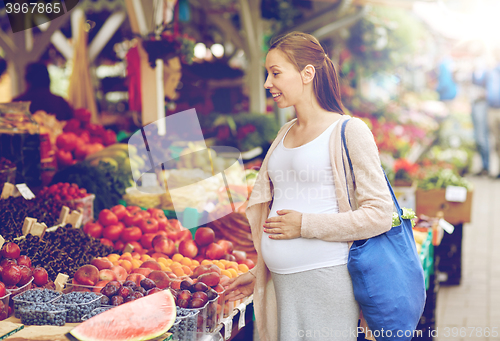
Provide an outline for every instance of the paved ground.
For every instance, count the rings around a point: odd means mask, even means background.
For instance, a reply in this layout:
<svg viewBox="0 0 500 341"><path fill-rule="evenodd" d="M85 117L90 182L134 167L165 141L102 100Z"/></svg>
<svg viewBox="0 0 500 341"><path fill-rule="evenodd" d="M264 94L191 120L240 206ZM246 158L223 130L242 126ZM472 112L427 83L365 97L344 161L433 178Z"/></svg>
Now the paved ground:
<svg viewBox="0 0 500 341"><path fill-rule="evenodd" d="M437 328L435 340L441 341L468 340L480 341L487 340L500 340L500 180L494 180L486 178L470 177L475 186L472 219L471 223L464 225L463 235L462 270L462 280L460 286L441 287L438 293L436 319ZM485 328L489 328L490 336L486 337ZM491 331L496 331L496 337L492 336Z"/></svg>

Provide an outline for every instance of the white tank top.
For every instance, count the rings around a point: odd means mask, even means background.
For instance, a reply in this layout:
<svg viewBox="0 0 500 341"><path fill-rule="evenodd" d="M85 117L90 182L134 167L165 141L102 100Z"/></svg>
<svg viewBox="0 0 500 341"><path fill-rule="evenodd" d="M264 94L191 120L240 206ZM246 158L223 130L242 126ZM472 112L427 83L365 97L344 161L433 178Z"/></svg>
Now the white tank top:
<svg viewBox="0 0 500 341"><path fill-rule="evenodd" d="M288 209L304 213L339 213L331 164L329 154L329 142L331 134L338 121L332 124L319 136L312 141L295 148L286 148L283 143L288 131L270 156L268 166L269 175L274 187L273 202L269 217L277 216L277 210ZM274 240L269 238L269 234L264 232L262 236L261 247L263 258L270 271L280 274L287 274L305 271L319 268L346 264L348 257L348 244L344 242L329 242L318 239L299 238L286 240Z"/></svg>

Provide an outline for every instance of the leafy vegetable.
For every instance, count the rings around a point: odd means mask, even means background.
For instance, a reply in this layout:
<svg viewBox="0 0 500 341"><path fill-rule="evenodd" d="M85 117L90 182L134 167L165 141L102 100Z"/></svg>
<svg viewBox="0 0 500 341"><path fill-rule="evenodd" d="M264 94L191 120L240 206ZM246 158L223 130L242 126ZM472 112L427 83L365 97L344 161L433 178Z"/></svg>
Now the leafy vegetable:
<svg viewBox="0 0 500 341"><path fill-rule="evenodd" d="M418 188L426 190L447 188L445 187L449 186L458 186L467 188L467 190L472 190L472 184L464 178L459 175L451 169L445 169L440 169L429 174L422 180L419 181Z"/></svg>
<svg viewBox="0 0 500 341"><path fill-rule="evenodd" d="M402 208L402 213L401 217L404 219L410 219L412 223L412 227L416 225L415 224L414 218L416 218L416 215L413 209L407 208ZM393 212L392 221L392 227L394 227L400 225L401 223L397 212Z"/></svg>

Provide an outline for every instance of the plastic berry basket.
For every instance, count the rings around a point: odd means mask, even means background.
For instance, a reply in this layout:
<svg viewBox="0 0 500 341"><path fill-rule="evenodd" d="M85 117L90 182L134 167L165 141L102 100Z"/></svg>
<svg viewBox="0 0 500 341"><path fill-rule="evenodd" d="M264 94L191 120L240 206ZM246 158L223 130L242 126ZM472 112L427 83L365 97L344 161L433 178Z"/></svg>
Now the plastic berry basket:
<svg viewBox="0 0 500 341"><path fill-rule="evenodd" d="M101 305L101 297L102 295L94 293L83 292L71 292L60 297L52 303L57 306L67 310L66 315L66 322L73 323L77 323L82 322L82 318Z"/></svg>
<svg viewBox="0 0 500 341"><path fill-rule="evenodd" d="M208 307L208 301L203 307L197 308L185 308L188 310L194 312L192 313L198 312L197 319L197 331L201 332L205 332L207 327Z"/></svg>
<svg viewBox="0 0 500 341"><path fill-rule="evenodd" d="M7 289L7 292L10 292L11 296L12 297L13 297L22 293L30 289L31 289L34 278L32 277L30 281L24 285L16 289Z"/></svg>
<svg viewBox="0 0 500 341"><path fill-rule="evenodd" d="M217 304L217 308L216 306L217 312L217 324L219 324L222 320L224 317L224 309L226 301L225 293L225 289L223 292L219 293L218 292Z"/></svg>
<svg viewBox="0 0 500 341"><path fill-rule="evenodd" d="M35 304L24 306L19 309L21 322L26 325L48 325L63 326L66 322L66 309L62 308L50 303L44 304Z"/></svg>
<svg viewBox="0 0 500 341"><path fill-rule="evenodd" d="M206 329L206 331L211 332L215 330L219 322L218 305L218 297L219 299L218 295L217 297L213 299L208 301L207 308L206 307L207 312Z"/></svg>
<svg viewBox="0 0 500 341"><path fill-rule="evenodd" d="M3 297L0 297L0 321L5 319L8 317L9 305L9 301L11 294L7 292Z"/></svg>
<svg viewBox="0 0 500 341"><path fill-rule="evenodd" d="M190 309L177 308L178 312L176 313L178 314L175 321L169 332L172 333L172 341L188 341L195 340L195 336L197 332L197 322L199 311L194 310ZM182 312L184 316L178 315ZM183 309L181 312L180 309Z"/></svg>
<svg viewBox="0 0 500 341"><path fill-rule="evenodd" d="M88 314L82 317L82 321L85 321L101 313L113 308L113 306L102 306L93 310Z"/></svg>
<svg viewBox="0 0 500 341"><path fill-rule="evenodd" d="M53 290L47 289L31 289L23 292L12 298L14 315L17 319L21 317L20 313L20 309L28 306L43 303L51 303L55 300L61 296L61 293Z"/></svg>
<svg viewBox="0 0 500 341"><path fill-rule="evenodd" d="M88 292L90 291L96 293L100 293L102 287L85 285L79 284L75 284L71 281L73 280L68 280L63 289L63 293L78 292Z"/></svg>
<svg viewBox="0 0 500 341"><path fill-rule="evenodd" d="M74 209L81 209L82 211L82 225L84 225L88 222L92 221L93 219L93 205L95 197L95 195L94 194L90 194L84 197L72 200L64 201L61 203L67 204Z"/></svg>

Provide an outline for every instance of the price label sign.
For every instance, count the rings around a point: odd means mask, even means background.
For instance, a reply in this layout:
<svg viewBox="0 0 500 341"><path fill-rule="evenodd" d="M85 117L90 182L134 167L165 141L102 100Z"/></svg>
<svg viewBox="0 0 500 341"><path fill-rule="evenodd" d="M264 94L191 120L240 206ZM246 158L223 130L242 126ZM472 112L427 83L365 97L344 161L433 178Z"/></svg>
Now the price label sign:
<svg viewBox="0 0 500 341"><path fill-rule="evenodd" d="M156 187L158 186L158 182L157 177L155 173L146 173L142 175L142 187Z"/></svg>
<svg viewBox="0 0 500 341"><path fill-rule="evenodd" d="M229 340L231 337L232 332L232 328L233 320L230 318L223 321L224 327L224 340Z"/></svg>
<svg viewBox="0 0 500 341"><path fill-rule="evenodd" d="M242 304L237 308L240 310L240 315L238 325L238 329L245 327L245 321L246 305Z"/></svg>
<svg viewBox="0 0 500 341"><path fill-rule="evenodd" d="M445 231L449 234L452 234L454 231L454 226L445 220L444 219L440 219L439 222L439 226Z"/></svg>
<svg viewBox="0 0 500 341"><path fill-rule="evenodd" d="M30 200L36 197L35 196L33 192L29 189L25 183L21 184L17 184L16 187L19 192L23 197L24 199L29 200Z"/></svg>
<svg viewBox="0 0 500 341"><path fill-rule="evenodd" d="M445 199L450 202L460 202L462 203L466 201L467 195L467 190L465 187L455 186L447 186L446 189L445 195Z"/></svg>

